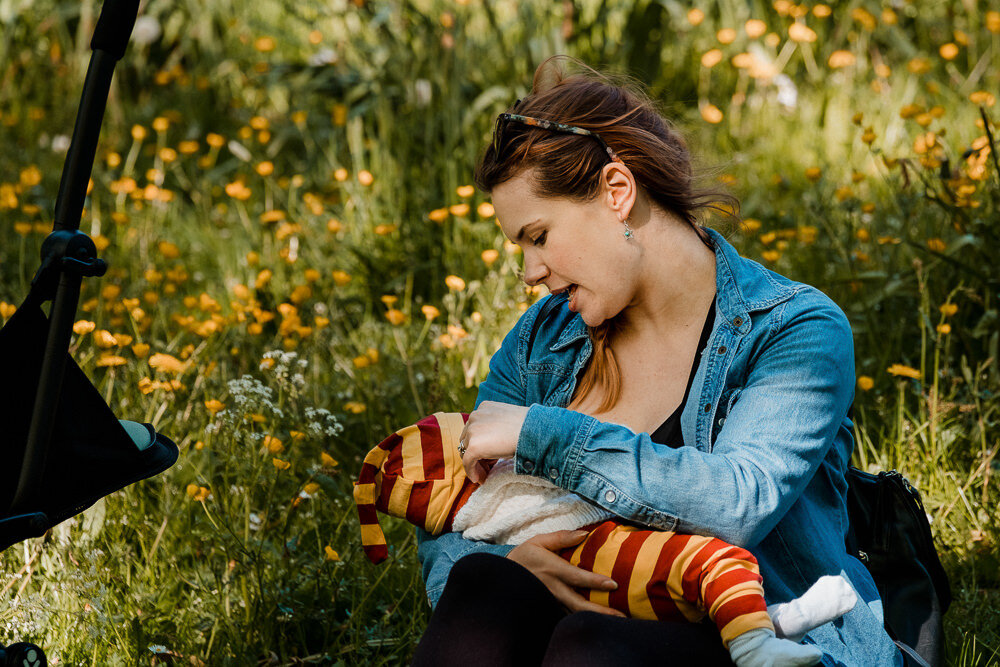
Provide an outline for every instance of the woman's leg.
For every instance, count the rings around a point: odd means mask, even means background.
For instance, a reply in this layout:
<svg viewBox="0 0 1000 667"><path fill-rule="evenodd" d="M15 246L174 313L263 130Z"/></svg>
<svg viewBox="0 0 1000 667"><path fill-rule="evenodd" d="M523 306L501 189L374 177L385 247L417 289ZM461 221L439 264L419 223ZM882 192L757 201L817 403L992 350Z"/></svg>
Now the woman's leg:
<svg viewBox="0 0 1000 667"><path fill-rule="evenodd" d="M453 567L444 590L414 655L413 665L479 667L540 665L554 627L568 613L540 580L524 567L509 559L489 553L475 553L460 559Z"/></svg>
<svg viewBox="0 0 1000 667"><path fill-rule="evenodd" d="M607 667L621 665L633 667L653 664L657 667L695 665L702 667L729 666L733 664L716 628L708 623L687 623L619 618L594 612L576 612L567 616L557 624L542 664L546 667Z"/></svg>

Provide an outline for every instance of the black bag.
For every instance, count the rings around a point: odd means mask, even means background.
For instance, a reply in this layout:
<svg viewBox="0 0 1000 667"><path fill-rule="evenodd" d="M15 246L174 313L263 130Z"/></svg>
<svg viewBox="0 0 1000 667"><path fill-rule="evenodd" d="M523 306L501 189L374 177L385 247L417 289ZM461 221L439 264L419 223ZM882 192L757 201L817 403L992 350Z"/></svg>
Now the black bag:
<svg viewBox="0 0 1000 667"><path fill-rule="evenodd" d="M847 542L848 552L861 560L872 575L883 602L885 627L893 639L915 650L925 662L935 667L941 664L943 639L942 618L951 602L950 584L935 549L929 523L918 491L897 471L883 472L873 475L849 466L847 475L848 487L847 502L850 524ZM919 664L910 657L908 664Z"/></svg>

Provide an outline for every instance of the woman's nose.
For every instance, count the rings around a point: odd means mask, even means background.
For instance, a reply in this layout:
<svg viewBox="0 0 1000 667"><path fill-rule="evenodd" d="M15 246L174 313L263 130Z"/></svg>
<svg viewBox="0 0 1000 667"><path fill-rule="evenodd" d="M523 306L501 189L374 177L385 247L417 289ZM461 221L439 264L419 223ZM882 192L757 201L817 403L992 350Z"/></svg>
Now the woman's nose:
<svg viewBox="0 0 1000 667"><path fill-rule="evenodd" d="M538 284L547 277L549 273L547 268L543 262L533 257L534 253L524 253L524 281L529 285L533 286Z"/></svg>

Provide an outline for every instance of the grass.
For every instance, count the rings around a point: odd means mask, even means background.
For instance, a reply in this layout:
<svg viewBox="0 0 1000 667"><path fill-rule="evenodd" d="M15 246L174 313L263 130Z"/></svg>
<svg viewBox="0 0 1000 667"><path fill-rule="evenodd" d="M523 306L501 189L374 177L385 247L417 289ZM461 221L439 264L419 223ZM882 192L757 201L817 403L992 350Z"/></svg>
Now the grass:
<svg viewBox="0 0 1000 667"><path fill-rule="evenodd" d="M5 552L0 581L9 604L0 614L5 639L38 641L61 664L129 664L169 659L209 664L273 663L396 664L408 659L429 617L409 526L385 520L393 558L377 567L363 559L350 491L362 454L393 430L432 411L468 408L491 354L522 310L543 294L519 285L516 249L504 244L486 197L464 187L496 114L525 93L535 66L550 53L572 53L592 65L637 76L682 128L709 178L728 186L742 201L742 223L713 219L745 255L827 292L846 311L854 327L858 376L856 464L867 470L898 468L920 488L956 598L946 620L949 665L997 665L1000 640L996 472L998 445L997 208L1000 178L994 150L1000 15L972 2L886 8L867 0L841 5L707 1L696 12L662 3L367 2L287 3L277 0L253 5L148 2L143 12L161 27L160 38L132 44L116 75L81 229L94 237L112 270L85 286L71 353L120 417L152 422L182 448L180 462L163 475L120 491L80 517ZM87 58L97 4L32 0L0 17L0 140L13 158L0 165L0 322L8 318L27 290L50 217Z"/></svg>

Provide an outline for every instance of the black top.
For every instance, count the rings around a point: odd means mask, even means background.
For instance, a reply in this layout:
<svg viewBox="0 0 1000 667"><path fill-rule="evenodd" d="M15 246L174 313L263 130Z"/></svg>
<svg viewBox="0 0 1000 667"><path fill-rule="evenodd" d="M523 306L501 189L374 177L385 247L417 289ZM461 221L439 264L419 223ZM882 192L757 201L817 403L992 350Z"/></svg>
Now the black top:
<svg viewBox="0 0 1000 667"><path fill-rule="evenodd" d="M715 314L715 303L713 299L703 328L692 368L682 401L678 407L650 436L653 442L675 448L680 447L684 445L680 422L681 414L687 401L700 358L707 344L708 339L714 324Z"/></svg>

